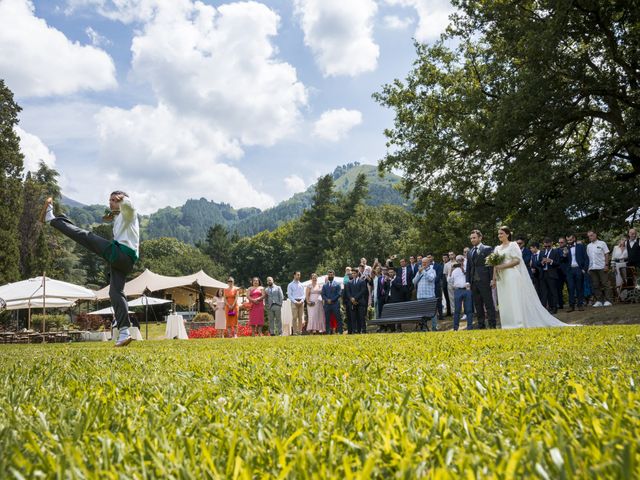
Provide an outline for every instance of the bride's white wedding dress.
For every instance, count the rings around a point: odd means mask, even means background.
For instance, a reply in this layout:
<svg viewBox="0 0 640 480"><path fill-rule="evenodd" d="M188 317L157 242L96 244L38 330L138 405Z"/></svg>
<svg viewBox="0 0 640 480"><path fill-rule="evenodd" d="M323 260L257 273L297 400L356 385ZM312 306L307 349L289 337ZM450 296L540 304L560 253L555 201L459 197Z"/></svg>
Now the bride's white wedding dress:
<svg viewBox="0 0 640 480"><path fill-rule="evenodd" d="M494 252L505 256L505 263L516 259L520 262L514 267L498 271L497 278L497 289L499 305L500 322L503 329L514 328L557 327L570 326L551 315L542 305L522 258L521 250L515 242L511 242L505 248L500 245L495 248Z"/></svg>

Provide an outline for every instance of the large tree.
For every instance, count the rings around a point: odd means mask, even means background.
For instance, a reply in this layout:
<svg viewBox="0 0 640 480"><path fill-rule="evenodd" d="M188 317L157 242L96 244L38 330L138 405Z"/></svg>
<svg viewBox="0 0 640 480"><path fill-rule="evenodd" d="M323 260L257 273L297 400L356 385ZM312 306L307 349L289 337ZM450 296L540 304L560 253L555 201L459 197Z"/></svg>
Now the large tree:
<svg viewBox="0 0 640 480"><path fill-rule="evenodd" d="M640 188L640 33L640 10L636 2L601 0L453 0L459 10L442 40L431 46L416 44L418 58L405 81L395 81L373 97L396 112L394 128L387 130L389 152L381 163L381 169L401 168L405 173L405 190L417 193L419 209L427 213L427 228L463 232L472 227L494 228L497 223L510 223L522 233L561 233L568 229L623 228L628 217L637 217Z"/></svg>
<svg viewBox="0 0 640 480"><path fill-rule="evenodd" d="M0 79L0 246L0 284L13 281L20 280L20 261L19 232L18 228L22 206L22 187L23 157L19 145L19 138L15 131L18 121L18 113L22 110L14 100L12 92L6 87L4 81Z"/></svg>

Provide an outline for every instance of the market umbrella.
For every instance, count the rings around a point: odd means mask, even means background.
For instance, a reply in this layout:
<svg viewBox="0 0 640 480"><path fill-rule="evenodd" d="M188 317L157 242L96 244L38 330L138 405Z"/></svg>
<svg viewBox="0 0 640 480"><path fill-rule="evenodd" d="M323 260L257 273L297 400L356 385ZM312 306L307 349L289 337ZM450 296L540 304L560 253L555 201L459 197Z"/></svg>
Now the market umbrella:
<svg viewBox="0 0 640 480"><path fill-rule="evenodd" d="M45 310L47 305L47 300L52 299L61 299L71 301L82 299L92 300L96 299L96 294L91 290L81 286L66 282L49 278L45 276L41 276L0 286L0 296L6 303L23 301L27 303L31 302L31 307L36 307L36 301ZM43 315L43 332L45 329L45 320ZM30 313L28 327L30 328Z"/></svg>

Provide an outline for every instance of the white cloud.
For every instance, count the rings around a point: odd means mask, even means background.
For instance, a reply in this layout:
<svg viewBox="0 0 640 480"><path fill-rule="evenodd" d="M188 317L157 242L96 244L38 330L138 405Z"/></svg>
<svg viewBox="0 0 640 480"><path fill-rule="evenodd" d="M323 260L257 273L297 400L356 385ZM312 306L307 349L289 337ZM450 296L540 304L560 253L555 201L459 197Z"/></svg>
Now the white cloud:
<svg viewBox="0 0 640 480"><path fill-rule="evenodd" d="M419 19L414 35L417 40L421 42L426 42L434 40L438 38L440 34L444 32L449 22L448 16L455 11L449 0L384 0L388 5L395 6L410 7L415 9L418 15Z"/></svg>
<svg viewBox="0 0 640 480"><path fill-rule="evenodd" d="M86 35L88 36L93 46L99 47L105 45L110 45L113 43L109 39L103 36L96 31L91 27L87 27L85 30Z"/></svg>
<svg viewBox="0 0 640 480"><path fill-rule="evenodd" d="M0 71L8 86L19 96L41 96L70 94L82 90L102 90L116 86L115 67L111 57L105 52L95 47L72 42L60 31L47 25L46 21L35 16L35 8L30 0L0 0Z"/></svg>
<svg viewBox="0 0 640 480"><path fill-rule="evenodd" d="M20 137L20 149L24 156L24 163L25 171L37 171L42 160L48 167L54 167L56 162L55 154L51 151L49 149L39 137L25 131L16 125L15 130L16 134Z"/></svg>
<svg viewBox="0 0 640 480"><path fill-rule="evenodd" d="M391 30L403 30L413 24L413 19L409 17L400 18L399 16L393 15L388 15L383 17L383 24L384 28Z"/></svg>
<svg viewBox="0 0 640 480"><path fill-rule="evenodd" d="M306 187L305 181L298 175L293 174L284 178L285 186L288 193L292 194L304 191Z"/></svg>
<svg viewBox="0 0 640 480"><path fill-rule="evenodd" d="M353 76L376 69L379 52L379 47L373 40L373 20L377 10L377 4L372 0L294 0L295 10L300 19L306 45L311 48L316 61L324 76L333 76L344 75Z"/></svg>
<svg viewBox="0 0 640 480"><path fill-rule="evenodd" d="M279 59L271 40L277 33L279 16L262 4L254 2L227 4L218 8L188 0L156 1L153 8L122 12L122 21L132 18L142 22L132 42L132 67L130 79L150 84L158 105L137 105L130 109L104 108L95 116L99 135L101 171L108 172L102 181L110 187L129 189L136 197L142 211L151 211L166 205L179 205L189 198L202 196L218 201L226 201L237 207L253 206L266 207L274 204L274 199L258 190L259 180L252 176L250 169L233 166L243 155L243 147L251 145L272 145L293 133L298 127L307 99L306 87L298 80L295 68ZM125 7L152 3L122 0ZM108 5L111 15L117 15L113 5Z"/></svg>
<svg viewBox="0 0 640 480"><path fill-rule="evenodd" d="M294 131L301 117L300 108L307 104L307 93L303 84L298 81L295 68L289 64L278 60L270 38L277 34L279 19L277 14L262 4L254 2L226 4L216 9L210 6L185 0L173 0L162 5L140 35L135 36L132 44L134 77L143 81L149 81L158 98L183 114L197 115L210 126L249 145L271 145Z"/></svg>
<svg viewBox="0 0 640 480"><path fill-rule="evenodd" d="M101 15L113 20L125 23L140 22L150 21L161 2L160 0L67 0L65 11L66 15L73 15L77 10L84 9L94 9Z"/></svg>
<svg viewBox="0 0 640 480"><path fill-rule="evenodd" d="M237 142L231 141L224 135L209 128L199 120L182 116L162 104L157 107L138 106L130 110L115 108L105 108L96 116L102 145L99 171L108 173L103 183L110 184L105 190L116 188L128 189L142 212L150 212L167 205L179 205L189 198L205 197L217 201L226 201L237 207L255 206L268 207L274 204L273 199L255 189L240 169L222 162L223 158L238 158L243 154Z"/></svg>
<svg viewBox="0 0 640 480"><path fill-rule="evenodd" d="M345 138L351 129L362 122L362 113L356 110L349 110L342 108L327 111L326 110L314 124L314 135L320 138L331 141L337 141Z"/></svg>

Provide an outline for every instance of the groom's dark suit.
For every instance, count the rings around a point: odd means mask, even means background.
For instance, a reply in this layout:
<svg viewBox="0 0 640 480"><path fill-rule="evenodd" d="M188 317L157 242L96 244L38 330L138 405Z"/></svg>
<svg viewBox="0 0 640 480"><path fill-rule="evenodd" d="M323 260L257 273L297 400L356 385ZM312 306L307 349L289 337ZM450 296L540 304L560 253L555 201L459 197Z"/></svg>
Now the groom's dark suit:
<svg viewBox="0 0 640 480"><path fill-rule="evenodd" d="M493 274L493 268L485 264L486 258L494 251L491 247L480 244L476 247L471 248L467 255L467 263L466 280L471 286L473 301L478 321L478 329L485 329L485 308L488 315L489 328L496 328L496 313L491 288L491 282Z"/></svg>
<svg viewBox="0 0 640 480"><path fill-rule="evenodd" d="M543 248L540 252L540 263L544 258L548 258L554 262L551 264L540 264L541 274L542 298L542 304L549 309L552 313L556 312L559 304L558 293L558 289L557 285L559 280L559 275L561 263L561 255L558 249L552 248Z"/></svg>

